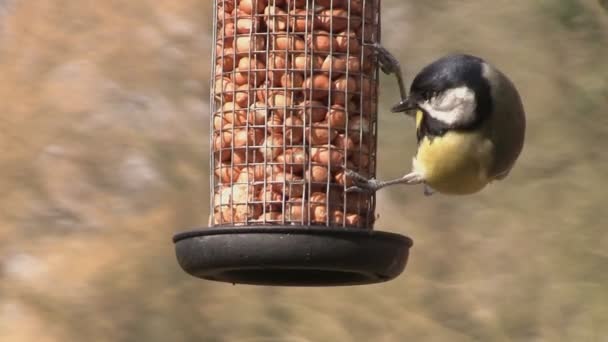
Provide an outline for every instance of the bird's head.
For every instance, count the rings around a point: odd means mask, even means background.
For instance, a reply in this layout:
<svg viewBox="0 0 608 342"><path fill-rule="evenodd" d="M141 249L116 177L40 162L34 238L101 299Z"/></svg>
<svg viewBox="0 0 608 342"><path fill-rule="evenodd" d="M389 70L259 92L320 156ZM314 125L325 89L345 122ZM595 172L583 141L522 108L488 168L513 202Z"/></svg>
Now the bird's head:
<svg viewBox="0 0 608 342"><path fill-rule="evenodd" d="M392 112L404 112L411 114L421 111L447 128L466 128L473 127L491 113L493 107L491 92L490 75L493 71L492 67L482 59L474 56L460 54L446 56L435 61L424 68L415 76L410 88L410 93L406 99L392 108Z"/></svg>

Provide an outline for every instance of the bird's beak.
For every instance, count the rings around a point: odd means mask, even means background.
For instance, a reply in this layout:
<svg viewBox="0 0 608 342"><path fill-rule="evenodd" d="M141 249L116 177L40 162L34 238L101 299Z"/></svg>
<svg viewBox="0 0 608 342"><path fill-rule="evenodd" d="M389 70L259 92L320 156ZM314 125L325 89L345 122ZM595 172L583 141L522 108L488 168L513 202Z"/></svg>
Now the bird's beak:
<svg viewBox="0 0 608 342"><path fill-rule="evenodd" d="M407 115L413 116L415 115L415 111L418 107L416 102L410 97L408 97L396 105L391 108L392 113L399 113L403 112Z"/></svg>

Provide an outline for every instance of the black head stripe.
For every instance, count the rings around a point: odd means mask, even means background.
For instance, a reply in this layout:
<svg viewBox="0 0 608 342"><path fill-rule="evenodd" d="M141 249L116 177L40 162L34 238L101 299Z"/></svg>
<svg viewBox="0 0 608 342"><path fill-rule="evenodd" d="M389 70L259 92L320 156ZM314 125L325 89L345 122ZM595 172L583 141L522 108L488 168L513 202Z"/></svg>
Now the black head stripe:
<svg viewBox="0 0 608 342"><path fill-rule="evenodd" d="M442 58L432 63L423 69L418 74L413 81L410 90L411 96L421 99L422 101L427 100L448 89L465 86L473 90L476 96L476 121L466 127L455 127L453 128L468 129L475 127L487 117L492 111L492 107L491 88L489 82L483 75L483 65L484 61L480 58L468 55L451 55ZM434 124L428 124L431 126L437 126Z"/></svg>
<svg viewBox="0 0 608 342"><path fill-rule="evenodd" d="M424 113L420 124L417 130L417 138L418 144L425 136L432 142L432 138L444 135L448 130L453 128L443 122L438 120L431 116L426 113Z"/></svg>

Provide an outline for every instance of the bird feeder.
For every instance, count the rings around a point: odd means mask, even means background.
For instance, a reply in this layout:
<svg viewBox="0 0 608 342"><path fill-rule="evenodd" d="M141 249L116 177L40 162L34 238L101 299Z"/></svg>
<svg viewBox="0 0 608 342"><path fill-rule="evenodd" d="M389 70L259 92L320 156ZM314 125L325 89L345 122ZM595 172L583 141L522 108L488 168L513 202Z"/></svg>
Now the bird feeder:
<svg viewBox="0 0 608 342"><path fill-rule="evenodd" d="M344 169L374 178L376 170L378 86L379 68L373 45L380 42L380 0L214 0L214 38L210 108L211 126L210 142L211 190L209 228L178 233L174 238L177 258L182 268L191 275L209 280L261 285L322 286L366 284L387 281L404 271L412 241L405 236L374 230L376 198L374 193L346 191L352 184Z"/></svg>

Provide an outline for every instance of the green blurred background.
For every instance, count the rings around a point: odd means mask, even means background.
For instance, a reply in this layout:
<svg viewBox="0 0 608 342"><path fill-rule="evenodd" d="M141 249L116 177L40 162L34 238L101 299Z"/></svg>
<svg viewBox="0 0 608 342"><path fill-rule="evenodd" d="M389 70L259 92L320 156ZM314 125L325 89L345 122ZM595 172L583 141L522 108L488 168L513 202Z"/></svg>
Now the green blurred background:
<svg viewBox="0 0 608 342"><path fill-rule="evenodd" d="M524 152L510 177L476 195L465 197L423 196L421 187L394 187L379 193L377 229L407 234L416 241L407 270L400 278L385 284L342 288L267 288L206 282L186 275L176 263L171 237L174 232L206 224L208 212L208 88L212 2L208 0L36 0L3 0L0 9L0 341L549 341L608 341L608 231L607 227L608 125L608 14L596 0L383 1L383 43L401 59L408 82L424 64L450 51L481 55L508 73L519 88L528 113L528 133ZM379 178L397 177L409 170L415 143L412 121L387 111L397 99L394 78L382 77L380 128Z"/></svg>

